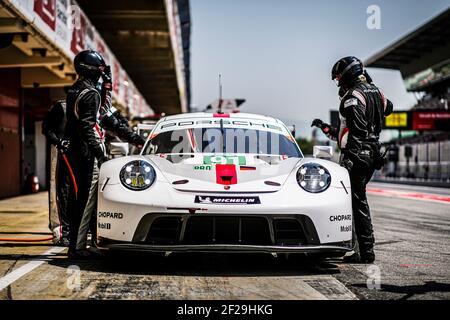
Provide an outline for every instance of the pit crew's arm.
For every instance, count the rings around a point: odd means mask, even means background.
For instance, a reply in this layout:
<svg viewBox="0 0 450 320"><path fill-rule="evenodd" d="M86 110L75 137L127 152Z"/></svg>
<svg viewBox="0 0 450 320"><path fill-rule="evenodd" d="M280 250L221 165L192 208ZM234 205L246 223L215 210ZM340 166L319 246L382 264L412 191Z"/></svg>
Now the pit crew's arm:
<svg viewBox="0 0 450 320"><path fill-rule="evenodd" d="M114 135L118 136L122 140L126 141L133 144L137 146L143 146L145 143L144 139L136 133L128 126L128 122L120 113L116 108L112 106L111 99L111 90L104 90L102 101L102 105L100 111L100 123L103 128L109 131Z"/></svg>
<svg viewBox="0 0 450 320"><path fill-rule="evenodd" d="M338 129L334 127L330 126L332 125L325 124L325 126L326 127L322 128L323 133L326 134L326 135L329 139L333 141L337 141L338 137Z"/></svg>
<svg viewBox="0 0 450 320"><path fill-rule="evenodd" d="M319 119L314 119L311 126L313 127L314 126L322 130L323 133L330 139L334 141L337 141L338 135L338 129L326 123Z"/></svg>
<svg viewBox="0 0 450 320"><path fill-rule="evenodd" d="M112 106L112 87L111 72L110 67L107 67L103 76L102 95L100 113L100 123L102 127L117 136L122 140L126 141L137 146L143 146L145 143L144 139L136 133L129 127L128 122L120 113L116 108Z"/></svg>
<svg viewBox="0 0 450 320"><path fill-rule="evenodd" d="M361 139L365 139L368 135L367 126L367 122L365 112L365 105L359 99L352 95L347 95L341 102L340 110L340 114L346 119L346 125L348 128L348 138L346 146L346 150L354 154L358 154L362 147Z"/></svg>
<svg viewBox="0 0 450 320"><path fill-rule="evenodd" d="M60 108L55 105L54 104L48 112L42 124L42 134L46 136L49 142L54 145L57 145L62 137L58 136L56 133L64 118L64 111Z"/></svg>
<svg viewBox="0 0 450 320"><path fill-rule="evenodd" d="M129 123L127 118L125 117L117 110L118 111L114 113L114 114L118 121L123 125L127 127L129 127Z"/></svg>
<svg viewBox="0 0 450 320"><path fill-rule="evenodd" d="M90 150L93 154L97 160L101 160L105 158L104 149L103 151L101 140L99 136L96 131L97 113L97 108L100 103L100 96L98 92L92 90L86 93L80 101L78 105L78 110L80 123L79 130L81 136L87 143Z"/></svg>
<svg viewBox="0 0 450 320"><path fill-rule="evenodd" d="M393 111L393 104L389 99L385 100L387 101L386 106L384 110L384 116L389 116Z"/></svg>
<svg viewBox="0 0 450 320"><path fill-rule="evenodd" d="M119 121L117 114L122 117L118 111L113 114L108 114L103 118L101 123L102 127L111 132L122 140L126 141L133 144L137 146L143 146L145 143L144 139L136 133L127 125L125 125L123 121Z"/></svg>
<svg viewBox="0 0 450 320"><path fill-rule="evenodd" d="M390 100L386 98L381 90L380 89L380 93L383 104L384 110L384 115L385 117L390 115L393 111L393 104Z"/></svg>

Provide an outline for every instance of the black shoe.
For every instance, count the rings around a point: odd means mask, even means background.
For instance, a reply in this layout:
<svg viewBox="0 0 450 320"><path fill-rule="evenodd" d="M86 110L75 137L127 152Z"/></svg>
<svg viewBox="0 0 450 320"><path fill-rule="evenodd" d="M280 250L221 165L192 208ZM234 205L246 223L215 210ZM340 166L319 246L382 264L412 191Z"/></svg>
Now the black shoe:
<svg viewBox="0 0 450 320"><path fill-rule="evenodd" d="M102 256L102 254L100 250L96 247L95 246L91 246L86 249L91 255L96 256L100 256L98 257Z"/></svg>
<svg viewBox="0 0 450 320"><path fill-rule="evenodd" d="M55 247L56 246L65 247L69 247L69 239L67 238L62 238L54 242Z"/></svg>
<svg viewBox="0 0 450 320"><path fill-rule="evenodd" d="M87 256L82 250L69 249L67 254L69 259L77 260L81 260L86 259L88 258L88 254Z"/></svg>
<svg viewBox="0 0 450 320"><path fill-rule="evenodd" d="M361 254L361 262L364 263L370 264L374 262L375 260L375 255L372 250L372 252L367 252L363 254Z"/></svg>
<svg viewBox="0 0 450 320"><path fill-rule="evenodd" d="M353 251L355 252L352 255L348 256L344 256L343 261L345 263L361 263L361 256L358 251Z"/></svg>
<svg viewBox="0 0 450 320"><path fill-rule="evenodd" d="M69 249L68 253L68 257L69 259L80 260L93 260L97 259L101 257L101 254L98 253L87 249L78 250L74 249Z"/></svg>

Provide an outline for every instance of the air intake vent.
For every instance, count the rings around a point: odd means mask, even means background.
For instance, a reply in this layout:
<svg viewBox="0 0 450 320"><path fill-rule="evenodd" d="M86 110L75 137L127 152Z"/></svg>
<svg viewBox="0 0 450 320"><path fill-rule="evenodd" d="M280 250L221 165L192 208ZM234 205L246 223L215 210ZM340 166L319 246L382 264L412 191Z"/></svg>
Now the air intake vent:
<svg viewBox="0 0 450 320"><path fill-rule="evenodd" d="M275 235L275 241L277 245L291 245L306 244L307 241L300 223L295 219L274 219L273 224Z"/></svg>
<svg viewBox="0 0 450 320"><path fill-rule="evenodd" d="M185 244L234 244L257 245L271 245L269 225L266 218L256 217L234 217L202 216L200 217L191 217L187 222L184 240Z"/></svg>
<svg viewBox="0 0 450 320"><path fill-rule="evenodd" d="M152 224L146 240L147 243L158 244L173 244L178 242L180 236L181 224L181 217L161 217L154 220Z"/></svg>

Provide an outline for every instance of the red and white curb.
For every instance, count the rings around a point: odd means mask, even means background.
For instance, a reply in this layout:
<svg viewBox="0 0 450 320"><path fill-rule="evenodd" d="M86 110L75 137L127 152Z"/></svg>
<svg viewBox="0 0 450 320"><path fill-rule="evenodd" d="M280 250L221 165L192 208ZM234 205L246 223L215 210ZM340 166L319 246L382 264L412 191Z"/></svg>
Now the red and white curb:
<svg viewBox="0 0 450 320"><path fill-rule="evenodd" d="M443 203L450 203L450 198L449 196L424 193L416 192L410 192L393 190L387 189L371 188L367 188L367 192L370 193L382 196L403 198L438 202Z"/></svg>

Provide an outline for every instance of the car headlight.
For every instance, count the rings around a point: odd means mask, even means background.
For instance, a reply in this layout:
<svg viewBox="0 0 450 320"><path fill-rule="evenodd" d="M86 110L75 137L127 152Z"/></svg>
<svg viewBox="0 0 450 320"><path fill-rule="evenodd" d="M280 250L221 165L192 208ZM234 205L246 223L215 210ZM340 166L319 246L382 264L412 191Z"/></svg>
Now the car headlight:
<svg viewBox="0 0 450 320"><path fill-rule="evenodd" d="M328 170L324 167L316 163L307 163L302 165L297 172L297 182L305 191L313 193L319 193L324 191L330 186L331 180L331 176Z"/></svg>
<svg viewBox="0 0 450 320"><path fill-rule="evenodd" d="M156 178L156 173L154 169L148 162L141 160L136 160L128 163L121 169L120 174L120 180L123 185L127 188L131 190L138 191L144 190L150 187L154 182Z"/></svg>

